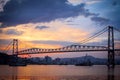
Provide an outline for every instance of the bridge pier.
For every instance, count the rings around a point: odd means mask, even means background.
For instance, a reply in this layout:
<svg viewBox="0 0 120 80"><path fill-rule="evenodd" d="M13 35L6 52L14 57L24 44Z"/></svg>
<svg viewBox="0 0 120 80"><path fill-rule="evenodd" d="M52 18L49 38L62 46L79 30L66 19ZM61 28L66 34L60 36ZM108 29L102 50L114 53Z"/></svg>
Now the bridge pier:
<svg viewBox="0 0 120 80"><path fill-rule="evenodd" d="M114 34L113 27L112 26L108 26L108 68L111 69L109 68L114 68L115 64L115 59L114 56L115 58L114 54L115 56L114 45Z"/></svg>
<svg viewBox="0 0 120 80"><path fill-rule="evenodd" d="M9 66L26 66L27 64L26 65L26 60L22 58L18 57L18 39L13 39L13 47L12 54L10 58Z"/></svg>
<svg viewBox="0 0 120 80"><path fill-rule="evenodd" d="M14 55L18 54L18 39L13 39L13 52L12 50L13 54Z"/></svg>

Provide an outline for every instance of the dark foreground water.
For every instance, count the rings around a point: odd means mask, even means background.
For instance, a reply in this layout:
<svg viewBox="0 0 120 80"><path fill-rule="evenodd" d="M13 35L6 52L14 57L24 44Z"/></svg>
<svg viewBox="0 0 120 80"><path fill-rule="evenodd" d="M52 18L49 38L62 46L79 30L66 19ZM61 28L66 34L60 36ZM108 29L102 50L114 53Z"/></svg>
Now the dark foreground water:
<svg viewBox="0 0 120 80"><path fill-rule="evenodd" d="M28 65L24 67L11 67L4 65L0 65L0 80L120 80L120 66L117 65L114 70L109 70L108 71L107 66L97 66L99 65L88 67L90 66L82 66L66 65Z"/></svg>

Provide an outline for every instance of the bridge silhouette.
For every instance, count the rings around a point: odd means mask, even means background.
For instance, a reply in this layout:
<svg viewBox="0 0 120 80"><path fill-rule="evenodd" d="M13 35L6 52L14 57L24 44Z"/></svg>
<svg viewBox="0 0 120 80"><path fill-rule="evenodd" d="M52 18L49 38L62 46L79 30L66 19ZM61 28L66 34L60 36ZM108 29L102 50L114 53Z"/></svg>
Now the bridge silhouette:
<svg viewBox="0 0 120 80"><path fill-rule="evenodd" d="M107 51L108 53L108 67L110 67L114 68L115 62L115 51L120 51L120 48L115 49L114 44L114 30L120 33L120 30L115 28L111 26L107 26L109 27L106 27L97 33L92 36L91 36L84 40L79 43L77 43L70 45L59 48L52 49L36 48L30 48L22 50L19 50L18 45L19 47L18 43L18 39L13 39L12 43L9 44L8 46L10 46L12 44L12 53L14 55L20 55L31 54L35 54L50 53L54 53L69 52L87 52L102 51ZM108 37L108 41L106 42L108 42L106 46L102 46L90 45L86 45L84 44L91 40L103 34L103 33L107 32L108 34L107 39Z"/></svg>

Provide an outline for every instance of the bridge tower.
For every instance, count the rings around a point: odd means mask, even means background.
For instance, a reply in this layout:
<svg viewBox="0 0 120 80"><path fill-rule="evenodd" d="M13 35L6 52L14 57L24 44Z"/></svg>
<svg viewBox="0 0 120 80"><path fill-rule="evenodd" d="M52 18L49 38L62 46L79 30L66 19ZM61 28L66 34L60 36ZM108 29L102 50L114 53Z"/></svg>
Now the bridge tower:
<svg viewBox="0 0 120 80"><path fill-rule="evenodd" d="M115 63L115 59L114 56L115 58L114 54L115 56L114 45L114 34L113 27L112 26L108 26L108 68L114 68Z"/></svg>
<svg viewBox="0 0 120 80"><path fill-rule="evenodd" d="M12 50L13 54L13 55L18 54L18 39L13 39L13 52Z"/></svg>

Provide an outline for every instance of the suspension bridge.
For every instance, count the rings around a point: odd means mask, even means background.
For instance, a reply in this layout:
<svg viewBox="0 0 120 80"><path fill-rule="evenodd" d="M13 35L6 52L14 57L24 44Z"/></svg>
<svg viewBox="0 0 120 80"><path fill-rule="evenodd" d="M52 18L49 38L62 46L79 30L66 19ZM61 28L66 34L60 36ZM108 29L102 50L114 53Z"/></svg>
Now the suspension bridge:
<svg viewBox="0 0 120 80"><path fill-rule="evenodd" d="M8 46L8 47L12 45L12 55L20 55L31 54L35 54L50 53L55 53L70 52L87 52L102 51L107 51L108 53L108 66L110 67L114 67L115 63L115 54L116 50L119 54L120 48L120 47L116 48L113 46L115 46L114 41L114 31L118 31L116 32L120 33L120 30L115 28L111 26L107 26L109 27L106 27L92 36L89 37L79 43L77 43L66 46L59 48L52 49L36 48L30 48L22 50L19 50L18 39L13 39L13 40ZM85 45L85 43L86 43L103 34L104 33L106 33L107 31L107 45L103 46L89 45Z"/></svg>

